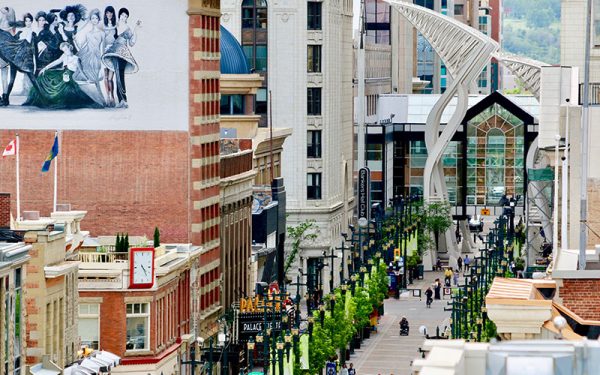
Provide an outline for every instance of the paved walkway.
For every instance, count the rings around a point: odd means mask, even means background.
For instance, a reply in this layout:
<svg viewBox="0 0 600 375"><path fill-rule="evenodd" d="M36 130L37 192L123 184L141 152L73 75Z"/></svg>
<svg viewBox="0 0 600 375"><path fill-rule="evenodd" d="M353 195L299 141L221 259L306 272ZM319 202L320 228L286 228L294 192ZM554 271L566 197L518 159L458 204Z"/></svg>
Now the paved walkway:
<svg viewBox="0 0 600 375"><path fill-rule="evenodd" d="M447 324L451 313L443 310L449 299L434 301L431 308L426 308L424 292L428 286L432 284L436 277L443 281L443 274L439 272L425 272L425 279L416 281L411 287L421 289L423 293L422 299L407 296L403 296L398 300L391 298L385 300L385 314L380 320L377 333L371 334L370 338L364 341L360 349L356 349L349 362L354 364L358 375L411 375L410 363L419 356L418 348L422 346L425 337L419 332L419 327L423 325L427 327L428 333L433 336L435 332L436 325L440 325L441 331ZM402 316L406 316L410 324L410 336L399 336L399 322Z"/></svg>

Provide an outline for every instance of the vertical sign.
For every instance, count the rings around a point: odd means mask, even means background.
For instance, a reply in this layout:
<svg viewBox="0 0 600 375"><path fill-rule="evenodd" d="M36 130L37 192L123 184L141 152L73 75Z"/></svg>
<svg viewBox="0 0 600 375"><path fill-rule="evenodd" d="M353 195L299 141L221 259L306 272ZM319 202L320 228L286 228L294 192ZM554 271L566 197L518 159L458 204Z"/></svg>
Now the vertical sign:
<svg viewBox="0 0 600 375"><path fill-rule="evenodd" d="M361 227L366 227L370 218L371 203L370 190L370 171L368 167L364 167L359 169L358 176L358 222Z"/></svg>

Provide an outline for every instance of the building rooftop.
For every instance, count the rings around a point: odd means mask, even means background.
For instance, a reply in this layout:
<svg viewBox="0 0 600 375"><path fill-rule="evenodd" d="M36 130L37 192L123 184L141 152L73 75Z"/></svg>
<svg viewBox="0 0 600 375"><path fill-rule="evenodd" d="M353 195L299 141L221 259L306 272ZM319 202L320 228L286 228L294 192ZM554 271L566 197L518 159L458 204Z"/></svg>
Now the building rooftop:
<svg viewBox="0 0 600 375"><path fill-rule="evenodd" d="M437 94L387 94L380 96L377 110L380 121L388 119L394 114L392 122L396 124L425 124L428 116L436 102L438 101L441 95ZM530 95L503 95L514 103L535 118L539 117L540 105L536 98ZM455 97L450 102L441 119L441 123L445 125L456 109L457 98ZM488 95L469 95L469 108L483 100Z"/></svg>
<svg viewBox="0 0 600 375"><path fill-rule="evenodd" d="M220 30L221 33L220 38L220 51L221 55L220 64L220 68L221 74L249 74L250 70L248 66L246 57L240 44L232 34L225 28L221 25Z"/></svg>

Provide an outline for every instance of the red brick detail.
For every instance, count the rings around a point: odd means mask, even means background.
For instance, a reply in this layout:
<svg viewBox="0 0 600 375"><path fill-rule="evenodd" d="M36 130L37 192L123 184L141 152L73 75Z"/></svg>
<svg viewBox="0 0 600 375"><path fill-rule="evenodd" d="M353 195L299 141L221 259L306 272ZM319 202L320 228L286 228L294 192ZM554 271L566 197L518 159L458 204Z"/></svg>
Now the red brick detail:
<svg viewBox="0 0 600 375"><path fill-rule="evenodd" d="M600 279L563 279L563 285L559 290L559 296L562 300L564 305L583 319L590 320L600 320L600 296L597 291L600 290Z"/></svg>
<svg viewBox="0 0 600 375"><path fill-rule="evenodd" d="M220 92L220 84L219 79L195 79L192 71L206 71L220 72L220 64L218 60L207 60L202 57L219 51L219 40L213 38L195 37L193 29L199 28L207 30L219 30L220 24L218 17L203 15L189 15L189 44L190 48L189 61L190 70L189 81L190 94L189 105L190 116L189 130L190 136L218 135L220 131L219 122L220 102L216 99L196 103L193 98L197 94L215 94ZM200 209L194 209L194 202L202 201L220 195L218 184L199 190L194 189L194 182L204 182L218 178L220 174L220 166L219 161L199 168L191 168L191 159L201 159L218 156L220 152L220 141L214 141L191 146L189 163L191 169L190 194L190 224L201 224L219 215L220 210L219 203ZM203 229L200 233L190 233L192 243L205 246L210 242L219 239L219 224ZM219 290L216 288L205 293L200 296L200 308L205 309L219 303ZM199 275L201 285L205 286L220 278L220 267ZM220 245L201 256L200 264L205 265L211 262L220 260ZM195 125L195 116L204 119L212 117L216 118L214 122ZM200 59L195 58L200 54Z"/></svg>
<svg viewBox="0 0 600 375"><path fill-rule="evenodd" d="M4 227L6 228L10 227L10 216L11 210L10 201L11 195L8 193L0 193L0 228Z"/></svg>
<svg viewBox="0 0 600 375"><path fill-rule="evenodd" d="M156 226L160 229L162 242L189 242L187 209L189 183L188 170L188 148L189 140L187 132L162 131L62 131L58 173L58 203L71 203L73 210L87 210L88 214L82 223L82 229L91 231L91 235L110 235L119 232L127 232L131 235L147 235L150 239ZM21 209L40 211L41 215L48 216L52 208L53 184L53 172L41 174L41 165L51 147L54 131L19 130L20 140ZM15 172L15 162L1 162L0 167L0 190L11 193L13 213L16 211ZM4 144L14 137L14 130L0 130L0 144ZM4 210L0 202L0 213Z"/></svg>

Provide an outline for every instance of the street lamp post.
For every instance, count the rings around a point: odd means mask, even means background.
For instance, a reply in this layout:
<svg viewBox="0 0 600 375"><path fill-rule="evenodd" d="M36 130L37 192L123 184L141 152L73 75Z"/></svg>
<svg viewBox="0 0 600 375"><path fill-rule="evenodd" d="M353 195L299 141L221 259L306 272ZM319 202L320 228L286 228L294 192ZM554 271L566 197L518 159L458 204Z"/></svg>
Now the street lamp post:
<svg viewBox="0 0 600 375"><path fill-rule="evenodd" d="M181 362L182 365L191 365L191 375L195 375L195 370L198 365L205 365L206 363L200 360L196 360L196 343L199 347L199 351L202 352L202 345L204 341L200 336L192 344L190 348L190 360L184 361L183 359ZM209 340L209 356L207 372L208 375L212 375L212 342L213 344L212 337Z"/></svg>

